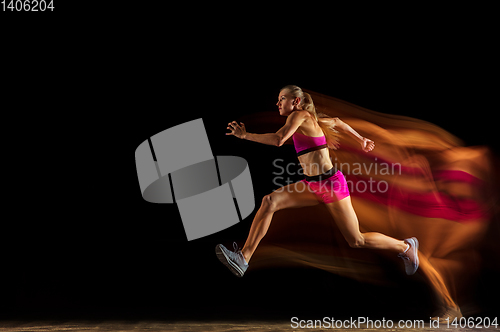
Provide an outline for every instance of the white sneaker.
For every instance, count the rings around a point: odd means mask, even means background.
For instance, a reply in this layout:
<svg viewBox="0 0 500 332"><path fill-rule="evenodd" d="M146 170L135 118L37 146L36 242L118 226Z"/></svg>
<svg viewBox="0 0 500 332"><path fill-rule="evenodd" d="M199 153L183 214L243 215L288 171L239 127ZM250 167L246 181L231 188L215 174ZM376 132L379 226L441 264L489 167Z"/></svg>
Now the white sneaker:
<svg viewBox="0 0 500 332"><path fill-rule="evenodd" d="M232 273L239 277L243 277L244 274L248 267L248 263L246 261L242 253L238 248L236 242L233 243L234 253L221 244L216 245L216 254L218 258L224 265L230 269Z"/></svg>
<svg viewBox="0 0 500 332"><path fill-rule="evenodd" d="M417 270L419 266L419 262L418 253L419 243L416 237L412 237L404 240L404 242L410 246L405 253L398 254L398 257L402 258L404 262L405 266L405 270L407 275L413 275Z"/></svg>

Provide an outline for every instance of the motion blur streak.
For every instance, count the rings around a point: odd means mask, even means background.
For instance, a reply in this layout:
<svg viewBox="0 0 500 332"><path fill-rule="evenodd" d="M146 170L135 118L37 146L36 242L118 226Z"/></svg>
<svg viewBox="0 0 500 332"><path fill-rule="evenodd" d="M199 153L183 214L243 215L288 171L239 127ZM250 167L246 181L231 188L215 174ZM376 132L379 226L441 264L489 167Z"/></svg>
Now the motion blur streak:
<svg viewBox="0 0 500 332"><path fill-rule="evenodd" d="M319 112L342 119L362 135L375 141L376 147L372 153L363 153L356 142L344 136L339 150L331 152L332 161L352 184L350 188L353 206L358 215L361 231L376 231L400 239L415 236L420 240L420 262L419 274L424 277L437 296L439 305L443 307L455 307L468 302L470 283L475 281L482 265L488 262L479 253L480 245L498 251L499 243L485 243L488 229L496 222L498 197L498 180L493 168L494 157L487 146L465 147L460 139L432 123L408 117L377 113L335 98L309 91ZM382 254L387 263L388 256L376 251L351 249L334 224L325 207L320 205L315 207L280 211L275 214L271 226L252 259L252 268L257 269L285 265L314 267L359 280L376 283L386 283L387 271L380 265ZM284 120L276 111L255 114L240 118L247 128L261 133L275 131L283 124ZM356 190L358 181L365 182L369 178L375 181L374 189L381 180L387 185L388 191ZM396 163L400 166L381 173L381 163ZM403 269L401 262L394 258L394 266ZM359 164L368 166L361 168L354 168Z"/></svg>

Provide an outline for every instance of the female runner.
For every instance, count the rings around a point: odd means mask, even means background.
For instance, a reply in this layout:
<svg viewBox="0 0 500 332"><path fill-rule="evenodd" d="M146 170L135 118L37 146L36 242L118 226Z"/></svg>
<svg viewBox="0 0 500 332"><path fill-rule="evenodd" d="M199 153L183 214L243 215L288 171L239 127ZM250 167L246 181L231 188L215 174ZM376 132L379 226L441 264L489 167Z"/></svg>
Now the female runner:
<svg viewBox="0 0 500 332"><path fill-rule="evenodd" d="M290 85L281 89L277 104L280 114L287 117L285 125L275 133L255 134L247 132L243 123L232 122L228 124L229 135L269 145L281 146L292 136L298 158L305 175L305 179L296 183L285 186L264 197L261 205L254 218L246 243L240 251L234 243L234 252L229 250L219 243L216 247L217 258L238 277L242 277L247 269L252 256L261 240L267 232L274 213L281 209L311 206L321 203L325 204L333 219L344 237L352 248L364 248L389 250L399 254L405 264L405 270L408 275L414 274L419 266L418 253L419 241L414 237L403 240L398 240L377 232L360 233L358 220L352 205L344 175L340 171L336 171L329 156L328 148L335 148L337 144L335 136L336 131L346 133L359 142L363 151L368 152L373 150L375 146L374 142L361 136L347 124L338 118L322 117L318 118L311 96L296 86Z"/></svg>

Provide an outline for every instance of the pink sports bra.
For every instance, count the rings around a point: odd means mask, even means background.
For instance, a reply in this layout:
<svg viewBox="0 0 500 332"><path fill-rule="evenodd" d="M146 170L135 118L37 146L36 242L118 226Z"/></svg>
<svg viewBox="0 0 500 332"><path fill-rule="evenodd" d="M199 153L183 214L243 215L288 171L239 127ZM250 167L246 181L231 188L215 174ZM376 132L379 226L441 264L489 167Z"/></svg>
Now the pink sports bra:
<svg viewBox="0 0 500 332"><path fill-rule="evenodd" d="M298 156L317 150L328 147L325 135L318 137L313 137L304 135L296 131L292 136L295 148Z"/></svg>

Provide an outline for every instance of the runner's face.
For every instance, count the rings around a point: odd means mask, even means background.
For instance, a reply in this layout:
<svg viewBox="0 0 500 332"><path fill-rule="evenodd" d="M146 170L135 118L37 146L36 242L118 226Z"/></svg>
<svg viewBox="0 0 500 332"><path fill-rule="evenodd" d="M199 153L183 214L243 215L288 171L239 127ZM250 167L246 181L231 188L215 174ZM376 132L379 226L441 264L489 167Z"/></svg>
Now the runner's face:
<svg viewBox="0 0 500 332"><path fill-rule="evenodd" d="M278 99L277 105L279 109L280 115L286 116L293 112L295 110L297 103L297 99L299 98L293 98L292 96L288 94L286 90L284 90L280 92Z"/></svg>

